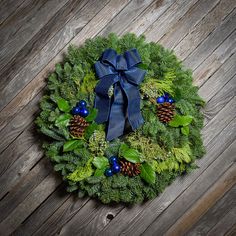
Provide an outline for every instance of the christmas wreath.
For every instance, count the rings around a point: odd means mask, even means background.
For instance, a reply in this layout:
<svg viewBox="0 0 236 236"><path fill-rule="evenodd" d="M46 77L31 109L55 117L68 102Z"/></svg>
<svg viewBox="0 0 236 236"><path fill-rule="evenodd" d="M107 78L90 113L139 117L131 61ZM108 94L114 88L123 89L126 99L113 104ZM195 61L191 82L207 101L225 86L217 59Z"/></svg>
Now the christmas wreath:
<svg viewBox="0 0 236 236"><path fill-rule="evenodd" d="M86 195L100 199L104 203L116 202L133 203L138 203L156 196L179 175L184 174L197 167L194 163L195 159L203 156L204 149L200 131L203 126L203 116L200 111L205 102L197 94L198 88L192 85L192 76L191 71L184 69L181 63L172 52L153 42L149 43L145 42L144 36L137 37L133 34L127 34L120 38L111 33L107 38L101 37L87 40L82 47L70 46L63 64L55 64L55 71L48 78L46 92L40 103L41 113L36 119L36 123L41 133L49 137L43 144L46 155L54 164L55 171L59 171L67 183L67 192L78 191L78 196L82 197Z"/></svg>

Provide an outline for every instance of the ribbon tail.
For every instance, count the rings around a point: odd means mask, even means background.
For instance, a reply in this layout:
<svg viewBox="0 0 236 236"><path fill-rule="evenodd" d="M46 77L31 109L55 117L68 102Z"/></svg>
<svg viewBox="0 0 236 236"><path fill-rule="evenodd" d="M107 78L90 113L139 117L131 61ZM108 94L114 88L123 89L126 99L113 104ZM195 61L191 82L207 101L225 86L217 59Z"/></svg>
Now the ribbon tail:
<svg viewBox="0 0 236 236"><path fill-rule="evenodd" d="M123 135L125 124L125 114L126 114L124 97L125 97L121 88L119 84L115 84L114 91L114 101L111 107L109 121L107 132L107 137L105 138L109 141L110 141L122 135Z"/></svg>
<svg viewBox="0 0 236 236"><path fill-rule="evenodd" d="M144 120L141 113L140 106L140 100L141 100L139 91L137 87L130 84L126 83L124 87L124 90L127 97L128 103L127 114L128 112L128 120L131 126L133 131L143 124L144 122Z"/></svg>
<svg viewBox="0 0 236 236"><path fill-rule="evenodd" d="M110 106L111 100L108 95L108 91L110 87L114 83L115 77L114 75L110 75L101 79L98 83L95 89L96 95L94 106L94 107L98 109L98 114L95 120L98 124L103 123L107 121L109 116Z"/></svg>

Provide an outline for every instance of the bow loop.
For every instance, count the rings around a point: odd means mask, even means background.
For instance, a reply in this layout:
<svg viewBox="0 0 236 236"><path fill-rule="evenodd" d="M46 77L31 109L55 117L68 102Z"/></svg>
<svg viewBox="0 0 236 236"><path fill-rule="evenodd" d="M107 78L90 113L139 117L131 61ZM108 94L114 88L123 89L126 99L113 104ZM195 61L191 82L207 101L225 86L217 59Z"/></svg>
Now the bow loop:
<svg viewBox="0 0 236 236"><path fill-rule="evenodd" d="M126 52L122 55L118 55L114 49L106 49L101 58L95 65L96 74L100 80L95 89L96 96L95 101L95 106L98 110L98 115L96 119L96 123L103 123L108 121L107 138L109 141L120 136L124 133L125 122L127 117L132 129L134 130L140 126L143 122L143 120L140 109L140 94L137 86L141 83L144 78L146 72L136 66L142 61L136 49L132 49ZM114 94L113 103L108 94L111 86L114 86Z"/></svg>

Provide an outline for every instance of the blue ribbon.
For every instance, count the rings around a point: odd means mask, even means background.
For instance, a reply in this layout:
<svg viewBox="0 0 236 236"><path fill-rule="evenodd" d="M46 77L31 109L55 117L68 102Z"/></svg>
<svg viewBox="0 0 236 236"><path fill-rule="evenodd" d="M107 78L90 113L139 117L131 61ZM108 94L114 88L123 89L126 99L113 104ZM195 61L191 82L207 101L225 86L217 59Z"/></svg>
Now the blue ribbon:
<svg viewBox="0 0 236 236"><path fill-rule="evenodd" d="M142 61L136 49L127 50L123 55L118 55L116 51L112 49L106 49L103 53L99 61L95 63L96 74L100 80L95 89L96 96L95 101L95 106L98 110L98 114L96 120L97 123L103 123L108 121L107 135L106 139L110 141L124 134L126 117L127 118L133 130L137 129L144 121L141 114L140 107L140 95L138 86L143 80L146 72L136 66ZM109 97L108 93L110 86L114 86L114 95L113 100Z"/></svg>

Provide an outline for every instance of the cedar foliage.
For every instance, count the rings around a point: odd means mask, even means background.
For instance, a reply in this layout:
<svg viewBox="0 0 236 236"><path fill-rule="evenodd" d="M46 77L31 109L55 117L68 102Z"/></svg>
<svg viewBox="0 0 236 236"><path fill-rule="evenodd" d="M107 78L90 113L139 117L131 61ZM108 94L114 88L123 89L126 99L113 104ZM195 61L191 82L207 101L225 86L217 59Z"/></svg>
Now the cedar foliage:
<svg viewBox="0 0 236 236"><path fill-rule="evenodd" d="M137 37L133 34L127 34L120 38L111 33L107 38L99 37L87 40L82 47L70 46L64 62L55 66L55 71L48 76L47 88L40 104L41 112L36 121L39 130L50 138L43 146L47 157L54 161L54 169L62 174L63 178L68 184L67 192L78 190L78 196L82 197L86 195L99 198L104 203L116 202L131 203L138 203L156 196L179 175L189 171L194 168L194 160L203 156L205 151L199 130L203 127L203 117L199 109L205 104L197 94L198 88L192 85L192 72L183 68L181 63L172 52L155 43L146 43L144 36ZM112 48L121 53L132 48L136 48L141 56L142 62L139 66L147 71L145 79L140 86L141 96L141 110L145 121L144 125L134 132L108 143L104 139L105 127L92 121L75 148L70 151L63 151L64 145L74 138L70 135L68 128L70 117L68 107L72 108L81 99L87 100L88 108L92 108L95 96L94 91L97 81L93 65L99 58L106 48ZM156 173L155 178L155 183L146 183L139 175L131 177L118 174L105 178L103 169L96 169L92 164L93 158L99 156L108 157L119 154L119 149L122 143L126 143L132 148L136 149L140 155L141 161L149 164ZM194 119L189 126L189 135L182 135L180 128L171 127L160 122L156 113L156 105L152 100L161 95L167 91L175 100L176 112L180 115L191 115ZM64 104L59 104L60 100Z"/></svg>

